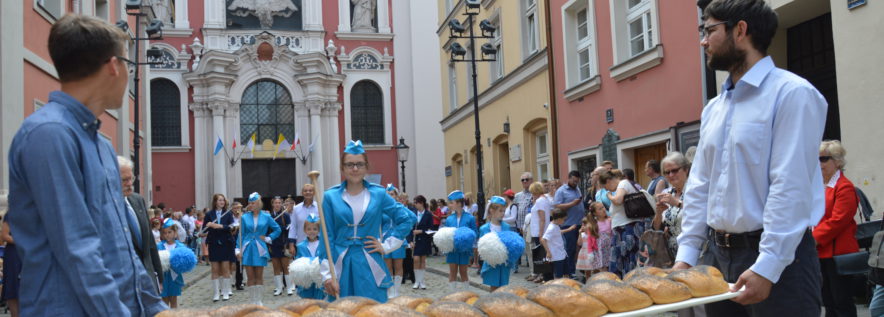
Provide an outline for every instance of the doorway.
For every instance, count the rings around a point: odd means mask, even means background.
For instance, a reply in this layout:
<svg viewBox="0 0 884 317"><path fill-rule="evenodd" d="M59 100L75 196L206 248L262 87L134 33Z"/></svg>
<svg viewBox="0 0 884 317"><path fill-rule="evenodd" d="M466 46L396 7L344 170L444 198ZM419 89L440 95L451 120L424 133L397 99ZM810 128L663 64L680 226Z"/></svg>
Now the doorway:
<svg viewBox="0 0 884 317"><path fill-rule="evenodd" d="M296 159L252 159L242 161L242 177L243 195L247 196L253 192L257 192L264 197L270 197L277 196L284 197L288 195L296 196L298 192L296 181Z"/></svg>
<svg viewBox="0 0 884 317"><path fill-rule="evenodd" d="M840 117L838 101L835 56L832 29L831 12L801 23L788 29L787 34L787 64L788 70L808 80L825 98L828 104L828 109L823 139L825 140L840 139Z"/></svg>
<svg viewBox="0 0 884 317"><path fill-rule="evenodd" d="M645 168L647 161L654 159L653 160L661 161L666 156L667 152L666 142L634 149L634 168L636 176L634 181L644 187L648 185L651 179L645 174Z"/></svg>
<svg viewBox="0 0 884 317"><path fill-rule="evenodd" d="M495 144L496 160L496 177L498 181L498 185L493 194L500 195L507 189L511 188L512 185L511 180L511 170L509 156L509 149L508 142Z"/></svg>

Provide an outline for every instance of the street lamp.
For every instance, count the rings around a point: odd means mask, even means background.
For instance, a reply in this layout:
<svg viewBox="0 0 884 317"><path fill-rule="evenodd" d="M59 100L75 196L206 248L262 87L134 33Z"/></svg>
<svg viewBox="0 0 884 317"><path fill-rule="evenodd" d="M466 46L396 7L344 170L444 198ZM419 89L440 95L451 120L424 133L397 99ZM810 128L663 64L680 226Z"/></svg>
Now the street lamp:
<svg viewBox="0 0 884 317"><path fill-rule="evenodd" d="M485 210L485 199L483 173L483 161L479 115L479 109L477 79L477 67L476 62L487 62L496 61L497 50L491 43L486 43L480 47L481 59L476 60L476 39L493 39L497 27L487 19L478 23L481 30L481 36L474 33L475 19L480 9L480 0L465 0L466 6L464 15L468 17L463 24L455 18L448 22L450 39L469 39L470 57L466 59L467 50L455 40L449 45L451 62L470 62L472 67L473 112L475 127L477 182L480 186L477 190L478 219L483 219Z"/></svg>
<svg viewBox="0 0 884 317"><path fill-rule="evenodd" d="M395 146L398 155L398 159L401 165L401 180L402 192L406 192L405 168L404 164L408 159L409 150L409 146L405 144L404 137L400 137L399 144Z"/></svg>

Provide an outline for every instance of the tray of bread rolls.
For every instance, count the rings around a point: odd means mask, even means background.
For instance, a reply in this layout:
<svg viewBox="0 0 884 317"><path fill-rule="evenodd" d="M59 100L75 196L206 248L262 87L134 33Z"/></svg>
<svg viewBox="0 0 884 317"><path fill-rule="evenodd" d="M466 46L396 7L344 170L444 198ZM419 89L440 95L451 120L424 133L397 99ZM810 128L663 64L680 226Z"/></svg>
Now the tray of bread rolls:
<svg viewBox="0 0 884 317"><path fill-rule="evenodd" d="M449 294L435 300L426 297L400 296L383 303L363 297L344 297L331 302L309 299L302 299L281 305L274 309L256 305L231 305L212 310L178 309L161 312L158 317L236 316L259 317L351 317L518 317L598 317L653 316L658 314L736 297L742 291L730 292L730 285L723 278L719 270L709 266L697 266L686 270L671 271L650 267L637 269L629 273L621 280L617 275L605 272L596 274L585 284L569 279L557 279L531 289L516 285L504 286L491 293L480 295L471 291L462 291Z"/></svg>

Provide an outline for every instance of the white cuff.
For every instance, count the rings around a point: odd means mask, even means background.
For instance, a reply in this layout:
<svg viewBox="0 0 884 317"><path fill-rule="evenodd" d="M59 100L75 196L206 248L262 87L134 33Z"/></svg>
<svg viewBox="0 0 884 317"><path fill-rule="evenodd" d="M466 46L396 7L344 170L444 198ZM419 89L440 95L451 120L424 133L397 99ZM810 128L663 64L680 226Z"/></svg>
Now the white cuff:
<svg viewBox="0 0 884 317"><path fill-rule="evenodd" d="M327 260L325 259L324 259L320 261L320 272L322 276L322 279L323 283L328 280L331 279L330 267Z"/></svg>
<svg viewBox="0 0 884 317"><path fill-rule="evenodd" d="M675 262L683 262L687 264L692 266L696 266L701 251L686 244L680 244L677 252Z"/></svg>
<svg viewBox="0 0 884 317"><path fill-rule="evenodd" d="M388 254L398 249L402 246L403 242L404 241L391 236L386 239L382 244L384 254Z"/></svg>
<svg viewBox="0 0 884 317"><path fill-rule="evenodd" d="M239 248L235 248L235 254L238 255L242 252L241 251Z"/></svg>
<svg viewBox="0 0 884 317"><path fill-rule="evenodd" d="M272 243L272 239L269 238L271 237L266 237L265 235L264 240L267 244L271 244Z"/></svg>

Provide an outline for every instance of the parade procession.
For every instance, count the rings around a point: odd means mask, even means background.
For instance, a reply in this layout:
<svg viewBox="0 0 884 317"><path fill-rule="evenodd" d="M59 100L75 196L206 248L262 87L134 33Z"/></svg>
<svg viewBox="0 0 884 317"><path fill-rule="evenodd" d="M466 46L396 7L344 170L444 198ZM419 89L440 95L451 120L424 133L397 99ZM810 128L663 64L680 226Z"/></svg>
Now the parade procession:
<svg viewBox="0 0 884 317"><path fill-rule="evenodd" d="M870 0L2 0L0 12L0 316L317 317L615 317L638 316L689 317L884 317L884 175L875 158L884 156L884 53L884 2Z"/></svg>

